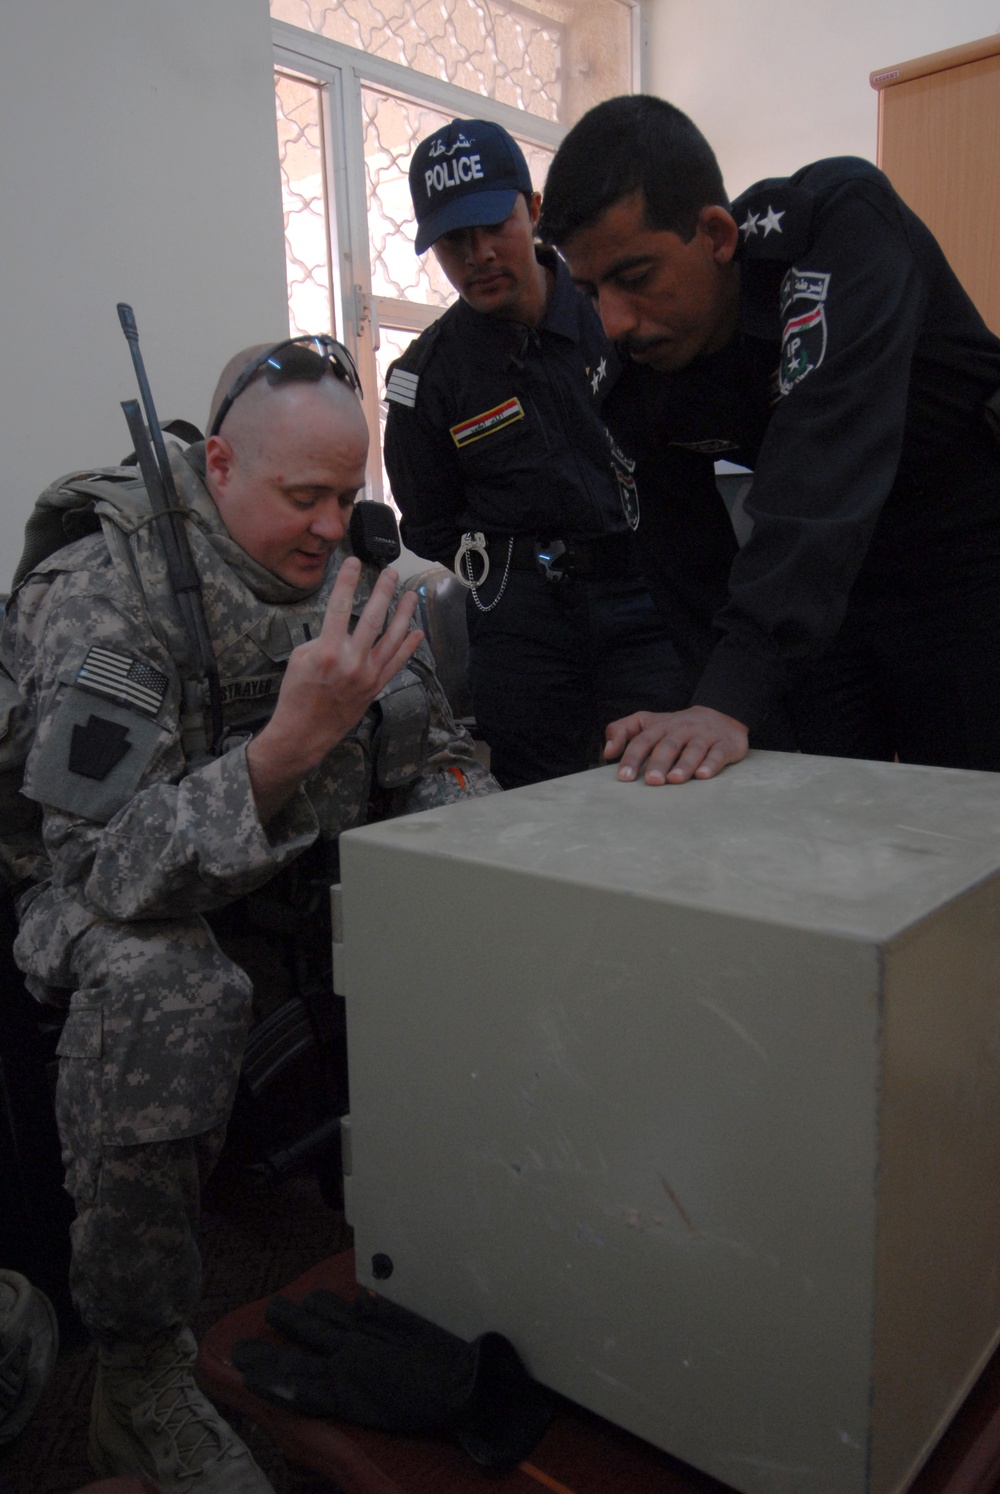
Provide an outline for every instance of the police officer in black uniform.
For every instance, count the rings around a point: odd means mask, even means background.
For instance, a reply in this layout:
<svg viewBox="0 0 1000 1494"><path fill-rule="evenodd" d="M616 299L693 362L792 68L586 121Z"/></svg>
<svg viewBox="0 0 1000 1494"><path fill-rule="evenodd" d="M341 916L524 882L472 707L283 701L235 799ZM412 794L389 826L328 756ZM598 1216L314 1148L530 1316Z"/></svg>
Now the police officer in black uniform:
<svg viewBox="0 0 1000 1494"><path fill-rule="evenodd" d="M548 175L541 231L564 251L573 277L592 294L627 366L603 409L619 440L636 442L652 585L698 675L688 709L667 717L636 715L610 728L607 756L623 755L619 776L657 783L710 776L745 753L748 735L783 701L804 751L1000 770L1000 446L996 438L1000 351L930 234L872 165L853 157L821 161L786 178L761 182L728 207L715 156L692 122L665 101L635 95L599 104L568 134ZM747 511L754 529L740 552L720 521L710 466L719 454L755 470Z"/></svg>
<svg viewBox="0 0 1000 1494"><path fill-rule="evenodd" d="M583 769L596 763L606 722L636 709L669 710L683 703L692 682L684 678L664 621L638 572L633 541L640 504L631 460L613 441L594 410L593 396L608 379L615 357L595 313L552 251L535 250L534 231L540 204L520 148L507 132L492 122L455 119L419 144L410 166L410 185L417 222L416 252L432 249L460 299L391 366L387 381L386 462L406 544L419 554L450 566L469 589L470 680L477 723L491 748L491 768L505 789Z"/></svg>

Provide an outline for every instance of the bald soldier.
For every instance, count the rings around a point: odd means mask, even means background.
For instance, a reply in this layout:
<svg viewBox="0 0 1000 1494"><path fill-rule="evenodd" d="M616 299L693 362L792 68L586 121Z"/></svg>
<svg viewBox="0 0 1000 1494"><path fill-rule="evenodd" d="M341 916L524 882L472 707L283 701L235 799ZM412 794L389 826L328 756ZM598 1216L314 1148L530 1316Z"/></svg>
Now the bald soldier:
<svg viewBox="0 0 1000 1494"><path fill-rule="evenodd" d="M89 1453L99 1474L139 1474L163 1491L239 1494L271 1488L252 1456L194 1384L191 1320L201 1281L197 1233L200 1186L218 1156L235 1093L251 1002L252 979L219 947L210 920L265 885L280 895L292 874L352 825L496 790L449 712L421 634L412 628L413 597L396 595L396 573L364 567L343 544L352 507L364 480L368 440L351 359L334 340L322 337L245 350L226 369L214 399L207 442L169 451L220 675L224 731L219 751L204 752L205 719L191 721L190 666L155 522L89 536L60 550L19 585L9 605L0 647L36 724L24 792L42 806L45 856L19 900L17 959L35 996L69 1006L61 1043L57 1107L69 1188L76 1203L71 1284L83 1320L100 1344Z"/></svg>

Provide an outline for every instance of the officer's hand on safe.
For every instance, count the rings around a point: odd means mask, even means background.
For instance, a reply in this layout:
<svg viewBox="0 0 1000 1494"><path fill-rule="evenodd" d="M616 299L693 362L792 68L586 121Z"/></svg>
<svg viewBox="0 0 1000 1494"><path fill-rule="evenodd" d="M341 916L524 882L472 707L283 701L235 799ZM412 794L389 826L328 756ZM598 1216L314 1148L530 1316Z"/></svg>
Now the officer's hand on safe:
<svg viewBox="0 0 1000 1494"><path fill-rule="evenodd" d="M282 807L304 777L356 726L376 696L417 650L425 635L410 628L417 601L415 593L404 593L387 628L381 632L399 580L392 568L381 573L353 631L349 629L354 593L361 574L360 562L352 556L344 560L330 595L320 636L296 647L291 653L274 713L266 726L247 748L247 761L259 816L263 824Z"/></svg>
<svg viewBox="0 0 1000 1494"><path fill-rule="evenodd" d="M691 778L708 779L714 777L728 764L741 760L748 752L748 732L743 723L705 706L692 706L682 711L669 713L640 712L611 723L607 726L604 756L609 761L621 757L617 777L622 781L632 781L641 775L648 785L683 784Z"/></svg>

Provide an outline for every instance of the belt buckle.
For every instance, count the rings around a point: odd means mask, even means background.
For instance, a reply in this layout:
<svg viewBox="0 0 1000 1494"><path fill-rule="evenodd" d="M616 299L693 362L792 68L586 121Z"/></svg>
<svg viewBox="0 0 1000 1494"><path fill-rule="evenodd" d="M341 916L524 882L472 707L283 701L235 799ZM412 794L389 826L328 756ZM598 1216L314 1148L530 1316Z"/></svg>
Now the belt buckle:
<svg viewBox="0 0 1000 1494"><path fill-rule="evenodd" d="M560 540L554 540L547 544L540 541L535 542L535 559L537 567L546 581L556 585L563 585L569 580L570 572L558 563L562 560L568 560L567 546Z"/></svg>

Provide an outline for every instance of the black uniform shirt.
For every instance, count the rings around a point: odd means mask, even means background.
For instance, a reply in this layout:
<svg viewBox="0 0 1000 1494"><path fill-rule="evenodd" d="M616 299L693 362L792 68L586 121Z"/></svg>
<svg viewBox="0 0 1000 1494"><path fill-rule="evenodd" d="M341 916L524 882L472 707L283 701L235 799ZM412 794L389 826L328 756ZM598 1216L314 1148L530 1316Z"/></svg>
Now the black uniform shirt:
<svg viewBox="0 0 1000 1494"><path fill-rule="evenodd" d="M927 587L947 578L954 560L984 544L1000 555L1000 449L984 424L983 404L1000 385L1000 341L987 330L929 231L902 202L882 173L863 160L841 157L807 166L790 178L759 182L732 206L741 234L740 334L727 347L669 375L629 364L602 412L616 435L642 455L637 478L648 498L656 488L656 517L647 504L641 531L652 585L669 610L690 601L689 559L708 580L701 593L718 604L711 628L701 615L702 675L693 699L754 726L834 636L853 596ZM711 468L720 455L755 470L747 511L755 527L739 554L720 524Z"/></svg>
<svg viewBox="0 0 1000 1494"><path fill-rule="evenodd" d="M542 539L595 539L627 532L624 503L635 503L631 465L615 448L594 408L593 397L618 361L591 305L574 287L562 262L540 250L539 257L555 274L554 286L543 320L533 329L478 312L460 300L408 347L389 369L384 455L405 543L418 554L451 566L463 531L481 531L489 537L532 535Z"/></svg>

